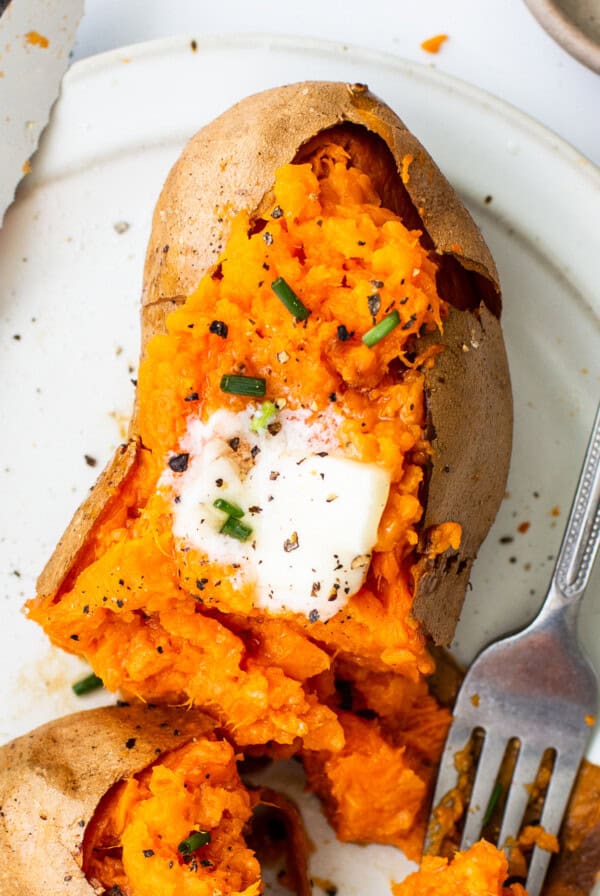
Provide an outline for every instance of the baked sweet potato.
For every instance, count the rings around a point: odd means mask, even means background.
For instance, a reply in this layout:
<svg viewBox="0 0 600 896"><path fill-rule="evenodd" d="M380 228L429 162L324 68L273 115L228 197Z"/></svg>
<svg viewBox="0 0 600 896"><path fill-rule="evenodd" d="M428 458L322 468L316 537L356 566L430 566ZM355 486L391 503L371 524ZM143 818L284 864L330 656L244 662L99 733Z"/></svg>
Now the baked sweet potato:
<svg viewBox="0 0 600 896"><path fill-rule="evenodd" d="M145 266L142 317L142 354L136 405L128 437L72 522L38 582L38 595L29 605L30 617L41 623L57 645L86 657L108 687L156 701L195 703L213 712L239 744L337 752L345 737L330 684L340 662L413 681L433 671L425 640L450 641L474 557L504 494L511 439L511 393L499 321L499 288L494 264L476 226L424 149L391 110L361 86L315 82L275 89L243 101L193 137L167 179L156 209ZM252 479L262 499L244 502L229 488L232 478L242 491ZM313 515L296 525L294 513L314 498ZM330 554L323 576L315 555L325 544ZM263 588L261 565L278 564ZM359 533L364 549L346 546ZM334 542L342 531L345 555Z"/></svg>
<svg viewBox="0 0 600 896"><path fill-rule="evenodd" d="M214 722L206 715L193 710L180 719L174 710L126 705L83 712L54 721L0 748L0 890L4 896L87 896L104 893L114 896L154 896L158 893L235 894L253 896L263 891L259 861L246 842L252 812L259 804L277 811L286 825L295 853L287 867L298 896L310 896L306 867L307 843L297 811L291 802L269 790L248 791L238 776L235 749L214 731Z"/></svg>

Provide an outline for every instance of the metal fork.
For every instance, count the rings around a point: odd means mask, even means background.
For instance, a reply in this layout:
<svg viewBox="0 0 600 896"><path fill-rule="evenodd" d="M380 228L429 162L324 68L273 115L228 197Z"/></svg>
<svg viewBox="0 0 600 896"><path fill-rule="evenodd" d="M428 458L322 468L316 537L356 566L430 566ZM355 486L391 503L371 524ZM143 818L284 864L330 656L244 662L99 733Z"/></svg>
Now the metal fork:
<svg viewBox="0 0 600 896"><path fill-rule="evenodd" d="M461 849L466 849L478 839L491 809L497 776L509 741L518 738L521 746L505 801L498 840L499 847L507 848L507 838L517 838L533 784L544 752L551 747L556 753L540 821L545 830L557 835L591 731L591 724L597 708L597 682L595 673L579 647L577 632L577 614L589 579L600 540L600 409L599 405L571 511L546 598L536 618L525 629L488 646L474 661L461 686L440 766L433 802L434 809L457 783L455 755L466 747L475 729L483 732L483 740L462 835ZM536 845L530 859L526 887L530 896L539 896L551 855ZM425 845L425 853L435 850L435 820L433 809Z"/></svg>

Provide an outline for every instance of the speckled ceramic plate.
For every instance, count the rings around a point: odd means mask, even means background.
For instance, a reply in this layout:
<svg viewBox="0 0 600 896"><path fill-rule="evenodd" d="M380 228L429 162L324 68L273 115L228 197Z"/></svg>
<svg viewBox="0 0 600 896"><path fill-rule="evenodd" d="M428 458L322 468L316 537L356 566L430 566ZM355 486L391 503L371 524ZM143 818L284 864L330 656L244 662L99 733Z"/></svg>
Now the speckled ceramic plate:
<svg viewBox="0 0 600 896"><path fill-rule="evenodd" d="M597 0L525 0L530 10L547 32L569 53L591 69L600 73L600 5Z"/></svg>
<svg viewBox="0 0 600 896"><path fill-rule="evenodd" d="M598 170L548 131L488 95L426 67L342 46L261 37L202 40L176 39L128 48L78 63L70 72L40 150L0 233L0 494L0 596L3 602L0 632L0 740L6 740L47 719L113 697L103 694L77 700L69 685L84 670L79 662L51 649L41 633L19 610L64 526L121 438L131 406L138 351L138 307L143 257L153 205L168 170L189 135L247 92L308 77L366 82L398 111L435 156L478 220L497 260L505 290L505 331L514 384L516 415L514 455L507 497L479 559L456 640L457 656L467 660L487 640L530 619L541 601L572 494L600 386L598 327L600 268L600 175ZM312 872L343 886L344 896L385 891L390 877L401 878L409 866L397 851L381 847L339 847L293 768L277 769L301 800L317 850ZM584 640L600 670L600 596L597 575L584 610Z"/></svg>

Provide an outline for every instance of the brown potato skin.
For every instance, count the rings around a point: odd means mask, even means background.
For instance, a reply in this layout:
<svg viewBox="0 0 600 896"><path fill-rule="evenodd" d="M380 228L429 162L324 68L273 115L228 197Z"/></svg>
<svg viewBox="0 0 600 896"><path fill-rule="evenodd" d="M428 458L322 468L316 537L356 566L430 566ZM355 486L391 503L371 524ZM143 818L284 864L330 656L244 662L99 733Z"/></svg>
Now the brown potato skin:
<svg viewBox="0 0 600 896"><path fill-rule="evenodd" d="M4 896L92 896L96 891L87 881L81 869L81 850L85 830L101 798L113 784L136 773L157 760L159 753L183 746L197 736L211 735L216 723L198 710L181 713L180 709L152 708L140 704L115 706L77 713L46 724L0 748L0 893Z"/></svg>
<svg viewBox="0 0 600 896"><path fill-rule="evenodd" d="M350 85L334 82L304 82L266 91L243 100L193 136L168 176L156 206L145 264L142 303L142 350L154 333L164 332L166 315L190 293L217 259L229 236L231 220L242 208L258 214L268 200L277 168L299 158L325 134L346 146L353 160L370 173L386 205L399 213L408 226L423 230L423 240L440 262L439 290L458 310L453 309L443 335L434 338L446 348L427 377L429 428L434 450L423 525L422 553L415 579L414 615L437 643L449 644L458 619L473 561L504 496L512 439L512 402L508 365L499 323L500 299L498 276L493 259L475 223L425 149L392 110L360 84ZM73 571L96 522L134 466L140 443L134 408L128 444L78 512L39 579L38 592L43 595L55 594ZM431 563L426 557L428 527L449 519L463 525L463 542L457 552L448 552ZM401 180L402 161L411 156L407 178Z"/></svg>

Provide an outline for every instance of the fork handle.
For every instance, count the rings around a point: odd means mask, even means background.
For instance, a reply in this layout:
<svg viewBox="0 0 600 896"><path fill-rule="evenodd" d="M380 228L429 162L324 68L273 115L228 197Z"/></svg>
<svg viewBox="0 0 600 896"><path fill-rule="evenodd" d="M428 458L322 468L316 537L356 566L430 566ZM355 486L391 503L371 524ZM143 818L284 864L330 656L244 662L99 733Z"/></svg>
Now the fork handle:
<svg viewBox="0 0 600 896"><path fill-rule="evenodd" d="M586 453L575 496L552 578L548 595L544 605L544 611L571 606L575 607L582 598L588 583L600 542L600 405L599 403Z"/></svg>

